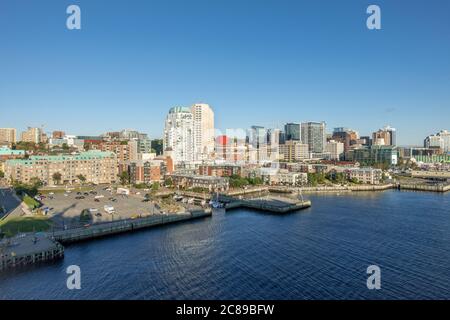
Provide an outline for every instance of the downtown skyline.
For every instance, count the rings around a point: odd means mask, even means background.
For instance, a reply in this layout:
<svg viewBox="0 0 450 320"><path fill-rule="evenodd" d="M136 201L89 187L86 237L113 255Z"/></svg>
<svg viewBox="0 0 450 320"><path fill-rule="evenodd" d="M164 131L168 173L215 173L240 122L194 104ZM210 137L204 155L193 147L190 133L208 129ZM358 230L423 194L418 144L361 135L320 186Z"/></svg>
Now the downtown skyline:
<svg viewBox="0 0 450 320"><path fill-rule="evenodd" d="M244 3L194 1L187 4L181 2L139 1L124 11L121 3L77 1L82 11L82 30L70 31L65 28L65 9L68 4L55 1L28 4L30 10L22 12L21 5L6 0L0 13L0 34L6 49L0 52L2 72L0 76L0 111L1 127L15 127L19 131L44 125L47 132L64 128L69 134L92 135L123 128L132 128L149 134L151 138L162 138L165 114L169 108L203 102L211 104L216 114L216 127L221 130L259 125L269 128L281 128L286 122L326 121L329 133L334 127L349 126L364 136L388 124L398 128L398 145L422 145L424 137L449 127L450 110L449 103L450 47L447 40L450 23L445 13L450 4L444 1L431 4L420 1L408 2L410 12L405 15L401 4L378 1L383 13L383 29L371 32L365 26L365 2L355 1L342 4L326 3L327 11L318 4L286 1L282 7L273 1L261 8L255 0ZM422 23L410 25L410 18L417 18ZM108 5L108 15L102 11Z"/></svg>

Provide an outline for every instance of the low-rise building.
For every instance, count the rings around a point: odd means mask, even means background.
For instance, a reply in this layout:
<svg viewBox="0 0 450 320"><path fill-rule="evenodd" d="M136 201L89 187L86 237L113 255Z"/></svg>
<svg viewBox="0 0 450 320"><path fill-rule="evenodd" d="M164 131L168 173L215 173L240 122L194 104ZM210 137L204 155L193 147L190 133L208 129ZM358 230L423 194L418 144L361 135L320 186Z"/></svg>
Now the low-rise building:
<svg viewBox="0 0 450 320"><path fill-rule="evenodd" d="M2 147L0 147L0 160L6 160L20 158L24 157L26 153L25 152L24 150L14 150L4 146Z"/></svg>
<svg viewBox="0 0 450 320"><path fill-rule="evenodd" d="M398 148L395 146L374 145L368 148L363 148L351 150L346 154L346 160L358 162L366 164L375 164L384 163L390 165L396 165L398 162Z"/></svg>
<svg viewBox="0 0 450 320"><path fill-rule="evenodd" d="M367 168L353 168L349 169L346 169L345 172L349 180L354 179L361 183L366 184L372 184L372 185L380 183L382 179L383 173L381 169Z"/></svg>
<svg viewBox="0 0 450 320"><path fill-rule="evenodd" d="M174 186L178 188L185 188L189 189L194 188L201 188L209 190L210 192L217 191L227 191L229 188L229 179L222 177L205 176L195 175L173 174L166 177L172 180Z"/></svg>
<svg viewBox="0 0 450 320"><path fill-rule="evenodd" d="M237 165L231 164L212 164L210 165L200 165L199 168L199 174L202 175L212 176L225 177L229 177L235 175L241 175L241 167Z"/></svg>
<svg viewBox="0 0 450 320"><path fill-rule="evenodd" d="M75 184L80 182L78 177L81 175L87 178L85 182L99 184L110 184L116 181L118 172L117 165L117 158L114 153L108 152L89 151L73 155L47 156L32 156L28 159L14 160L8 160L5 164L5 176L10 182L15 181L23 183L29 183L33 178L37 178L46 185L54 185L59 182L54 180L53 176L56 172L61 175L60 183L67 184Z"/></svg>

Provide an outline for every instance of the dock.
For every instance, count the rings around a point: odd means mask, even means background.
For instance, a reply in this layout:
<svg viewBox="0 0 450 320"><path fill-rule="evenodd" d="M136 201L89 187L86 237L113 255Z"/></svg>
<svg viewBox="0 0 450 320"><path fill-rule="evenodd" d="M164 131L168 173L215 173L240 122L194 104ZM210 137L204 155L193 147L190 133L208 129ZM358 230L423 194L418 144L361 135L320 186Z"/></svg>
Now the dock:
<svg viewBox="0 0 450 320"><path fill-rule="evenodd" d="M307 200L303 200L303 201L296 199L282 197L268 196L263 197L242 199L230 197L223 197L223 196L219 198L219 202L223 203L226 210L230 210L238 208L245 208L262 211L273 213L282 214L302 210L311 207L311 201Z"/></svg>

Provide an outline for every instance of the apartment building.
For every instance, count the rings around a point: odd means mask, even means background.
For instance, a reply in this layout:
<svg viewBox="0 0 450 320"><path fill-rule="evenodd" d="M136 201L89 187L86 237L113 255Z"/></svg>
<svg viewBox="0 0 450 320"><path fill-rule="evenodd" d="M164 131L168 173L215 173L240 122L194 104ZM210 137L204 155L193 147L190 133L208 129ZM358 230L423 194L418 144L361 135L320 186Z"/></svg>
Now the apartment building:
<svg viewBox="0 0 450 320"><path fill-rule="evenodd" d="M29 127L26 131L22 132L21 137L21 141L26 142L38 144L43 142L43 143L47 142L47 137L46 135L41 128L33 128Z"/></svg>
<svg viewBox="0 0 450 320"><path fill-rule="evenodd" d="M117 157L119 163L126 163L130 161L136 161L139 159L138 154L138 142L134 140L129 141L110 141L104 142L98 145L98 147L101 151L108 152L113 152Z"/></svg>
<svg viewBox="0 0 450 320"><path fill-rule="evenodd" d="M309 159L309 149L308 145L294 140L289 140L284 143L278 146L280 156L280 160L283 160L289 162L294 162Z"/></svg>
<svg viewBox="0 0 450 320"><path fill-rule="evenodd" d="M5 177L10 181L18 181L24 183L29 183L34 177L40 180L46 185L55 185L57 182L53 180L53 176L56 172L61 174L61 179L60 183L67 184L75 184L80 182L78 176L83 175L88 183L103 184L110 184L116 181L118 172L116 155L111 152L88 151L73 155L49 156L32 156L28 159L14 160L8 160L5 164Z"/></svg>
<svg viewBox="0 0 450 320"><path fill-rule="evenodd" d="M359 182L365 184L379 184L382 178L382 174L383 174L381 169L365 168L350 168L352 169L347 169L345 172L347 176L348 179L355 179Z"/></svg>
<svg viewBox="0 0 450 320"><path fill-rule="evenodd" d="M200 165L199 168L199 174L201 175L212 176L225 177L229 177L235 175L241 175L241 166L230 164L214 164L210 165Z"/></svg>
<svg viewBox="0 0 450 320"><path fill-rule="evenodd" d="M173 185L179 188L203 188L209 190L210 192L215 191L227 191L229 188L229 182L228 178L208 176L204 176L184 174L173 174L167 177L172 179Z"/></svg>

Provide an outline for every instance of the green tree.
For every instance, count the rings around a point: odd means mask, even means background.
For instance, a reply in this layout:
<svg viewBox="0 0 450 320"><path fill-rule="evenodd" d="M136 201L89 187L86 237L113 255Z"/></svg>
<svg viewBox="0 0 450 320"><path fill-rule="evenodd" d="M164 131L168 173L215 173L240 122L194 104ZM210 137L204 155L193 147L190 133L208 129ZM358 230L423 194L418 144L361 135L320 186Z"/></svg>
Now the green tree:
<svg viewBox="0 0 450 320"><path fill-rule="evenodd" d="M173 182L172 178L168 177L169 178L165 179L165 185L169 187L172 187L173 186Z"/></svg>
<svg viewBox="0 0 450 320"><path fill-rule="evenodd" d="M36 177L34 177L30 179L30 183L33 187L38 188L42 187L44 185L43 181Z"/></svg>
<svg viewBox="0 0 450 320"><path fill-rule="evenodd" d="M0 170L0 178L4 178L5 176L4 172Z"/></svg>
<svg viewBox="0 0 450 320"><path fill-rule="evenodd" d="M62 177L61 173L57 172L55 172L52 176L53 181L57 184L60 184Z"/></svg>
<svg viewBox="0 0 450 320"><path fill-rule="evenodd" d="M151 186L152 191L154 191L154 192L158 191L160 186L158 182L154 182Z"/></svg>
<svg viewBox="0 0 450 320"><path fill-rule="evenodd" d="M86 181L87 180L85 176L81 174L79 175L77 175L78 180L82 183L80 184L84 184Z"/></svg>
<svg viewBox="0 0 450 320"><path fill-rule="evenodd" d="M151 141L151 149L153 149L156 153L157 155L161 155L163 150L163 140L161 139L155 139Z"/></svg>
<svg viewBox="0 0 450 320"><path fill-rule="evenodd" d="M124 171L119 175L118 176L122 185L130 184L129 183L130 181L130 177L127 171Z"/></svg>

